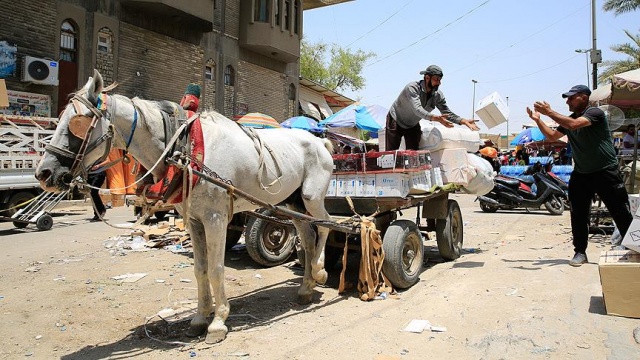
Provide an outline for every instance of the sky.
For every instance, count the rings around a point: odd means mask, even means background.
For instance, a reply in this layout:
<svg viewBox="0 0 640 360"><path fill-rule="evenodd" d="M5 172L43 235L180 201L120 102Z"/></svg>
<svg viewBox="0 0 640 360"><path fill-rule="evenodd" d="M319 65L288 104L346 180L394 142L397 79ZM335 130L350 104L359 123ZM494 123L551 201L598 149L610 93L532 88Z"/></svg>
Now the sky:
<svg viewBox="0 0 640 360"><path fill-rule="evenodd" d="M464 118L470 118L478 103L493 92L497 92L509 105L508 133L520 132L523 124L532 124L526 113L526 106L532 107L534 101L548 101L557 112L568 114L568 107L561 95L574 85L591 83L592 64L587 64L588 54L575 52L579 49L591 49L593 40L591 8L592 0L548 0L526 1L502 0L462 0L438 1L416 0L356 0L341 4L305 11L303 22L303 38L311 44L321 42L377 54L364 67L362 74L366 80L365 88L357 91L341 91L345 95L364 104L376 104L389 107L406 84L421 79L420 71L433 63L443 68L444 76L440 87L451 110ZM602 51L603 60L621 60L626 56L611 51L610 46L631 42L623 30L636 34L640 33L640 11L617 15L602 10L603 0L596 0L596 31L597 49ZM481 133L507 134L507 122L489 129L484 123L479 122Z"/></svg>

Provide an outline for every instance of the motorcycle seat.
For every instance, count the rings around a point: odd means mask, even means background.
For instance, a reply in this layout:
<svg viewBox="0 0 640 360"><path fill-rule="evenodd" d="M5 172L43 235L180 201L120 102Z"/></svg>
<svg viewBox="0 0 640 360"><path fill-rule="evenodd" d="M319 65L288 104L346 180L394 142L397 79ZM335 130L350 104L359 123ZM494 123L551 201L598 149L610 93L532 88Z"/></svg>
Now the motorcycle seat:
<svg viewBox="0 0 640 360"><path fill-rule="evenodd" d="M518 187L520 183L520 182L518 179L502 177L495 177L495 181L496 181L505 185L513 187Z"/></svg>

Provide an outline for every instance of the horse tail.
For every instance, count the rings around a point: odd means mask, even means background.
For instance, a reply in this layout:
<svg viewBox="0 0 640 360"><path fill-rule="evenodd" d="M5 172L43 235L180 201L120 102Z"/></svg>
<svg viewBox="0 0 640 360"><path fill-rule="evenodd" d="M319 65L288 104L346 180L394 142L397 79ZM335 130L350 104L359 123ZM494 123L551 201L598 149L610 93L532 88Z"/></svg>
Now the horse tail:
<svg viewBox="0 0 640 360"><path fill-rule="evenodd" d="M329 152L330 154L334 154L335 150L333 145L331 141L327 139L322 139L324 146Z"/></svg>

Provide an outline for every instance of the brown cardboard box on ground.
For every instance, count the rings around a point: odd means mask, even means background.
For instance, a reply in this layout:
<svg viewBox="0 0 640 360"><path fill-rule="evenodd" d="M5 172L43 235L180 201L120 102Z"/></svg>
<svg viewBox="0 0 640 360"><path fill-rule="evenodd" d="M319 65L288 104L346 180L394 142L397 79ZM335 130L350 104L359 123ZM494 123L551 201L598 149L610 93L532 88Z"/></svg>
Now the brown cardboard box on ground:
<svg viewBox="0 0 640 360"><path fill-rule="evenodd" d="M0 108L8 107L9 106L8 95L6 87L6 84L4 79L0 79Z"/></svg>
<svg viewBox="0 0 640 360"><path fill-rule="evenodd" d="M603 296L606 309L608 315L612 315L635 318L640 318L640 254L631 250L606 250L601 253L599 261L599 270Z"/></svg>
<svg viewBox="0 0 640 360"><path fill-rule="evenodd" d="M125 204L125 195L123 194L111 194L111 203L113 208L118 207L124 206Z"/></svg>

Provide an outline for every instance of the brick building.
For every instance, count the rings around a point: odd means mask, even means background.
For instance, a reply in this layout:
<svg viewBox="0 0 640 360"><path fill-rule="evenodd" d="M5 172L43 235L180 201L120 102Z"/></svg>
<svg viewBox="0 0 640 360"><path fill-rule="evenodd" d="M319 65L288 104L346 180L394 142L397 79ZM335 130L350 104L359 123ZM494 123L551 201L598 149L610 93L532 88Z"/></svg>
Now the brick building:
<svg viewBox="0 0 640 360"><path fill-rule="evenodd" d="M0 6L0 67L6 61L15 63L12 74L4 76L9 90L51 96L51 116L55 117L66 104L68 95L82 86L95 68L101 72L107 84L118 82L117 93L128 96L179 101L187 85L192 82L202 85L201 108L216 110L228 117L256 111L265 113L281 121L296 114L299 89L298 66L303 10L339 3L347 0L43 0L21 0L18 6L13 2L2 0ZM45 84L23 74L38 76L39 66L58 71L58 81Z"/></svg>

